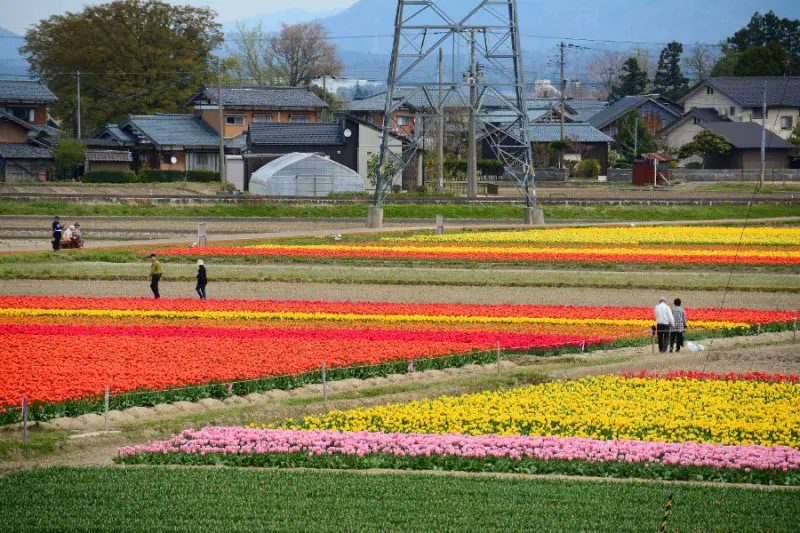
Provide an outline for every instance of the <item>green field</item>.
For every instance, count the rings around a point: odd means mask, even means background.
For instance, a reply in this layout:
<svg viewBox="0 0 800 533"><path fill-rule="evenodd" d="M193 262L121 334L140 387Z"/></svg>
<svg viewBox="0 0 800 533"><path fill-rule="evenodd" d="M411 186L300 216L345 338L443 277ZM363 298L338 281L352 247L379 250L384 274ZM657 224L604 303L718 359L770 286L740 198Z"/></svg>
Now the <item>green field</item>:
<svg viewBox="0 0 800 533"><path fill-rule="evenodd" d="M319 205L309 204L270 204L266 205L236 204L179 205L95 204L81 204L64 201L26 202L0 201L0 215L52 215L57 213L62 216L156 216L179 217L249 217L366 219L368 202ZM602 205L574 206L549 205L543 206L546 219L551 220L647 221L702 220L756 218L800 216L800 205L754 205L750 208L737 205L689 206ZM385 204L383 216L387 219L433 219L440 213L447 219L523 220L523 208L522 204L494 203L477 205L457 204Z"/></svg>
<svg viewBox="0 0 800 533"><path fill-rule="evenodd" d="M344 472L160 468L45 469L7 475L0 480L0 528L4 531L69 531L73 530L156 531L241 531L264 530L299 531L633 531L657 531L670 493L675 497L667 531L796 531L799 491L641 483L404 474L359 474Z"/></svg>

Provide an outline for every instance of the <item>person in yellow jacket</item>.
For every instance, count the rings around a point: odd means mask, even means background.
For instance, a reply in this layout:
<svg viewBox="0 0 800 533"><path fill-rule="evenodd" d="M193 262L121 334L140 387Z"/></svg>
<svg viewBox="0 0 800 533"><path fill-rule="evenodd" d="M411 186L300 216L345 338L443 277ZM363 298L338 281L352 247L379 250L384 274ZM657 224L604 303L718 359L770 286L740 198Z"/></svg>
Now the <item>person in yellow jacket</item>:
<svg viewBox="0 0 800 533"><path fill-rule="evenodd" d="M157 260L156 254L153 253L149 256L151 261L150 278L150 287L156 299L160 298L159 289L159 282L162 276L162 270L161 263Z"/></svg>

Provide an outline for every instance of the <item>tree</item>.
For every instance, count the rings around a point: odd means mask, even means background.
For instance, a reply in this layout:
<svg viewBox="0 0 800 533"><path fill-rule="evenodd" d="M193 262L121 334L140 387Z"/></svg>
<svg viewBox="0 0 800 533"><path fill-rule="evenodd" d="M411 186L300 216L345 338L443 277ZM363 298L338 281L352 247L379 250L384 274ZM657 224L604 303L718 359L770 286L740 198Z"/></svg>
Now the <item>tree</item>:
<svg viewBox="0 0 800 533"><path fill-rule="evenodd" d="M236 48L229 48L229 57L235 61L235 65L232 70L234 75L239 81L254 85L264 86L280 84L279 79L280 75L267 35L263 30L260 22L251 28L244 23L237 22L235 31L231 40L236 43Z"/></svg>
<svg viewBox="0 0 800 533"><path fill-rule="evenodd" d="M703 158L702 168L705 168L707 159L710 154L723 154L728 152L733 148L726 138L709 129L704 129L696 134L691 142L680 148L680 157L685 158L694 155L699 155Z"/></svg>
<svg viewBox="0 0 800 533"><path fill-rule="evenodd" d="M622 53L610 51L606 51L602 53L594 56L587 68L588 73L590 78L600 89L604 98L609 96L613 88L618 81L622 72L622 68L626 59Z"/></svg>
<svg viewBox="0 0 800 533"><path fill-rule="evenodd" d="M690 80L697 82L702 80L708 77L717 60L717 55L711 47L696 42L689 50L682 60L683 70L687 73Z"/></svg>
<svg viewBox="0 0 800 533"><path fill-rule="evenodd" d="M794 128L790 136L787 140L789 142L795 145L793 152L794 155L800 155L800 122Z"/></svg>
<svg viewBox="0 0 800 533"><path fill-rule="evenodd" d="M329 43L327 31L320 23L302 23L292 25L282 24L281 30L278 36L271 38L270 45L277 65L286 84L290 86L308 85L315 78L322 76L339 76L343 70L343 63L337 58L336 45Z"/></svg>
<svg viewBox="0 0 800 533"><path fill-rule="evenodd" d="M627 96L642 94L646 89L648 80L646 72L641 70L638 62L635 57L629 57L624 64L622 68L622 72L618 78L618 82L612 89L610 97L610 101L615 101Z"/></svg>
<svg viewBox="0 0 800 533"><path fill-rule="evenodd" d="M653 135L645 125L638 111L633 111L629 113L617 123L617 131L612 144L612 148L622 160L631 161L641 154L658 151L658 146Z"/></svg>
<svg viewBox="0 0 800 533"><path fill-rule="evenodd" d="M712 75L747 75L751 76L780 75L800 75L800 21L777 17L772 10L763 15L756 12L745 27L741 29L723 43L723 57L713 71Z"/></svg>
<svg viewBox="0 0 800 533"><path fill-rule="evenodd" d="M683 50L683 45L676 41L669 43L661 52L659 57L658 66L654 80L654 87L655 91L666 96L668 98L676 99L683 95L688 88L688 79L682 74L680 66L680 61Z"/></svg>
<svg viewBox="0 0 800 533"><path fill-rule="evenodd" d="M368 179L373 186L377 186L378 171L379 167L380 155L377 153L369 153L367 160L367 175ZM397 161L394 157L387 155L384 162L384 180L391 176L392 184L400 170L399 165Z"/></svg>
<svg viewBox="0 0 800 533"><path fill-rule="evenodd" d="M84 165L85 161L86 145L81 142L68 137L64 137L57 143L53 149L53 157L57 174L60 179L70 179L74 178L78 168Z"/></svg>
<svg viewBox="0 0 800 533"><path fill-rule="evenodd" d="M211 52L222 43L222 35L213 10L188 6L174 6L159 0L115 0L109 3L85 7L82 11L52 16L34 25L26 32L24 45L20 50L30 63L31 74L44 80L59 99L51 111L69 124L76 110L76 71L81 71L82 121L85 132L110 122L122 121L129 113L176 112L198 87L210 79Z"/></svg>

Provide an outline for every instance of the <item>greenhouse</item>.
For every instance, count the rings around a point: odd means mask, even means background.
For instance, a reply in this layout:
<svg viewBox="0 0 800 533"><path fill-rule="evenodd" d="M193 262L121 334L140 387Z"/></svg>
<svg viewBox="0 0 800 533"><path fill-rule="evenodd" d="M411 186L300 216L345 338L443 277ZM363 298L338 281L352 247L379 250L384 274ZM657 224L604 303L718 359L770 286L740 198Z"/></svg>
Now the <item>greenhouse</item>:
<svg viewBox="0 0 800 533"><path fill-rule="evenodd" d="M249 185L249 193L257 195L282 196L324 197L333 192L364 192L364 183L359 174L343 165L323 156L311 153L293 153L281 157L265 165L252 174Z"/></svg>

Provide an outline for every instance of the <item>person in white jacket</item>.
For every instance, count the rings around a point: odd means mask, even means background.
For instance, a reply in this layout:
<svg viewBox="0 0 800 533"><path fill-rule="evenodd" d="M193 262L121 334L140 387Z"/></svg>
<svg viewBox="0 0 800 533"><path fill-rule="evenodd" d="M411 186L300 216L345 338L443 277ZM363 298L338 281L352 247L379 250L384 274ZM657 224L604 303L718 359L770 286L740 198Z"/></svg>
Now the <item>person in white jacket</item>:
<svg viewBox="0 0 800 533"><path fill-rule="evenodd" d="M656 330L658 338L659 350L662 354L668 352L670 333L675 325L674 317L671 308L666 302L666 297L662 296L654 310L654 314L656 323Z"/></svg>

